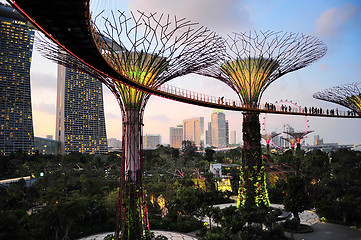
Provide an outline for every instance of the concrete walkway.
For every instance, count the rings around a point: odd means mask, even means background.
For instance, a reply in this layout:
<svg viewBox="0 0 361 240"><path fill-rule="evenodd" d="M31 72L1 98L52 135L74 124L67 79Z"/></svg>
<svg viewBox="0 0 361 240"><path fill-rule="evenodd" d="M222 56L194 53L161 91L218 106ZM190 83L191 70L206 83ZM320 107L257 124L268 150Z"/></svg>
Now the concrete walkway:
<svg viewBox="0 0 361 240"><path fill-rule="evenodd" d="M295 240L361 240L361 231L356 229L341 225L334 224L330 223L324 223L320 222L312 226L313 230L315 231L311 233L299 234L295 234L294 236ZM288 233L286 236L290 236Z"/></svg>
<svg viewBox="0 0 361 240"><path fill-rule="evenodd" d="M168 238L168 240L197 240L197 239L188 235L179 233L165 231L161 231L155 230L157 231L150 231L155 233L155 236L162 235ZM98 234L91 236L90 236L83 238L77 240L102 240L109 234L115 233L113 232L109 232L107 233Z"/></svg>

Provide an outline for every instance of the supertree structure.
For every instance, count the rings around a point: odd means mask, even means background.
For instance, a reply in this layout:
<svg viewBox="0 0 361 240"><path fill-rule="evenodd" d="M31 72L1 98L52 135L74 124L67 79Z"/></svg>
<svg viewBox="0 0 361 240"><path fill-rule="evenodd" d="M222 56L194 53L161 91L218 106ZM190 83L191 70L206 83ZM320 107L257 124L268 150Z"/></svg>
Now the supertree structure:
<svg viewBox="0 0 361 240"><path fill-rule="evenodd" d="M183 19L171 18L167 15L147 14L138 11L127 17L123 12L113 13L111 18L103 18L102 26L92 25L92 29L94 41L102 55L109 65L121 75L146 86L157 89L164 83L175 78L198 70L207 66L217 60L218 53L224 49L224 41L213 32L196 24ZM75 59L70 57L65 58L57 47L44 42L38 47L46 57L66 66L79 69L99 79L110 89L115 96L121 108L123 129L122 143L121 170L118 208L117 213L117 223L115 235L115 239L135 239L148 238L149 225L145 201L145 193L142 182L143 172L142 139L143 113L150 94L130 87L116 80L100 74L85 66Z"/></svg>
<svg viewBox="0 0 361 240"><path fill-rule="evenodd" d="M313 131L302 131L298 132L284 132L284 133L289 135L290 136L294 139L296 140L297 145L296 150L300 150L301 148L301 141L304 137L310 133L315 132Z"/></svg>
<svg viewBox="0 0 361 240"><path fill-rule="evenodd" d="M286 138L282 137L282 139L286 141L290 144L291 144L291 149L294 150L295 144L297 141L295 138Z"/></svg>
<svg viewBox="0 0 361 240"><path fill-rule="evenodd" d="M301 34L265 31L256 32L247 32L235 33L226 39L226 50L218 63L204 70L199 71L200 74L218 79L228 84L238 95L243 105L249 109L243 112L243 138L244 144L242 154L242 164L240 176L240 186L237 206L250 210L254 206L269 206L269 201L266 188L265 174L260 143L261 139L259 113L251 110L259 107L260 100L263 93L270 84L280 77L288 73L302 68L312 63L325 55L327 48L322 42L315 37Z"/></svg>
<svg viewBox="0 0 361 240"><path fill-rule="evenodd" d="M314 98L326 101L335 103L343 106L351 110L358 115L361 116L361 82L357 83L354 83L346 84L323 90L323 91L316 92L313 96Z"/></svg>
<svg viewBox="0 0 361 240"><path fill-rule="evenodd" d="M267 154L271 153L270 152L270 141L275 137L281 134L282 133L276 133L274 132L270 134L266 134L262 135L262 137L266 142L267 150Z"/></svg>

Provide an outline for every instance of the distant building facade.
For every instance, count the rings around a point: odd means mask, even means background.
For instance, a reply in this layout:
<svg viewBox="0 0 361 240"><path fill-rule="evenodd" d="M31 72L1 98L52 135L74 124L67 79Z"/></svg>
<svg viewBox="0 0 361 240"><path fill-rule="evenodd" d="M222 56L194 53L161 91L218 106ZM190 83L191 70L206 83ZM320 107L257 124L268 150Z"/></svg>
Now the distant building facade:
<svg viewBox="0 0 361 240"><path fill-rule="evenodd" d="M225 114L221 111L214 111L211 116L211 145L216 147L219 148L223 148L228 147L229 142L228 131L228 122L225 118Z"/></svg>
<svg viewBox="0 0 361 240"><path fill-rule="evenodd" d="M230 134L230 143L233 145L237 144L236 139L236 131L231 131Z"/></svg>
<svg viewBox="0 0 361 240"><path fill-rule="evenodd" d="M205 133L206 139L206 146L212 146L212 123L210 122L208 122L208 131L207 129Z"/></svg>
<svg viewBox="0 0 361 240"><path fill-rule="evenodd" d="M108 144L108 148L109 148L116 149L114 148L118 149L122 148L122 141L119 140L115 138L108 138L107 140Z"/></svg>
<svg viewBox="0 0 361 240"><path fill-rule="evenodd" d="M149 149L154 149L159 145L161 144L161 135L151 134L146 134L144 137L144 148Z"/></svg>
<svg viewBox="0 0 361 240"><path fill-rule="evenodd" d="M314 144L315 146L319 145L323 145L324 143L323 138L319 138L319 135L315 135L314 138Z"/></svg>
<svg viewBox="0 0 361 240"><path fill-rule="evenodd" d="M182 147L183 135L183 125L178 125L175 127L170 127L170 145L171 147L180 149Z"/></svg>
<svg viewBox="0 0 361 240"><path fill-rule="evenodd" d="M33 122L31 100L30 77L30 69L34 37L34 33L29 26L28 22L12 8L0 3L0 154L8 155L9 153L21 150L29 154L34 151L34 139Z"/></svg>
<svg viewBox="0 0 361 240"><path fill-rule="evenodd" d="M203 148L204 146L204 118L202 117L196 117L198 118L194 118L183 120L183 140L188 140L194 142L197 147L199 148Z"/></svg>
<svg viewBox="0 0 361 240"><path fill-rule="evenodd" d="M60 148L61 144L60 141L58 141L46 138L34 137L34 151L39 153L40 154L49 154L56 155L61 153L61 149Z"/></svg>
<svg viewBox="0 0 361 240"><path fill-rule="evenodd" d="M73 69L58 65L57 96L56 129L56 140L61 141L61 153L66 154L74 152L93 154L104 154L108 152L103 103L103 95L101 82L94 78L88 75Z"/></svg>

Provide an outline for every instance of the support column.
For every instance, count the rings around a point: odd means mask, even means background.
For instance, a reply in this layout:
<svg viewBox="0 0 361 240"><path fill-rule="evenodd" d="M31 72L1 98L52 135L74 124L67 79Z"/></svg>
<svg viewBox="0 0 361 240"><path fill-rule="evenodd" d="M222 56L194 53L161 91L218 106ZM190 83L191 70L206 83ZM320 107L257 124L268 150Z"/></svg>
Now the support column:
<svg viewBox="0 0 361 240"><path fill-rule="evenodd" d="M244 144L242 154L242 163L240 177L240 186L237 207L241 207L250 210L254 207L259 206L269 207L269 202L266 185L265 172L262 155L261 146L261 139L260 128L259 113L245 112L243 115L243 140Z"/></svg>
<svg viewBox="0 0 361 240"><path fill-rule="evenodd" d="M118 205L117 222L116 239L128 240L141 239L146 236L145 231L149 231L149 226L145 198L145 193L143 187L143 178L142 139L142 122L141 113L137 110L126 110L123 122L123 150L121 164L121 174Z"/></svg>

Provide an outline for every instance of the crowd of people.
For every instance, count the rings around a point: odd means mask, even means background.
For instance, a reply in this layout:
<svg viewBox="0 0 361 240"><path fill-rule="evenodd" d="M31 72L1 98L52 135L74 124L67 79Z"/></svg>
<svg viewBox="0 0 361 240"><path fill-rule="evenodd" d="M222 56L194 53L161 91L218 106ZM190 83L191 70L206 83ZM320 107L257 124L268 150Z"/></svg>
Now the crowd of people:
<svg viewBox="0 0 361 240"><path fill-rule="evenodd" d="M272 103L265 102L264 109L273 111L292 112L299 112L301 111L306 114L319 115L328 115L337 116L341 115L341 112L337 109L339 108L333 109L327 109L325 110L321 108L312 107L308 107L300 108L302 107L293 108L290 106L286 106L288 105L281 104L280 109L277 109L275 105ZM357 116L356 112L352 110L348 110L347 112L347 116Z"/></svg>
<svg viewBox="0 0 361 240"><path fill-rule="evenodd" d="M320 115L341 116L358 116L358 115L355 111L351 110L349 110L346 112L341 113L338 108L332 109L327 109L325 110L321 108L313 107L291 107L290 105L282 104L279 106L274 105L276 104L266 102L264 105L264 109L266 110L275 111L290 112L294 112L298 113L301 112L306 114L315 115ZM219 97L217 102L219 103L217 104L224 104L228 105L228 101L224 101L224 97ZM251 108L258 108L256 103L255 103L251 105L247 104L243 104L244 107ZM237 106L236 102L234 100L233 102L233 106Z"/></svg>

